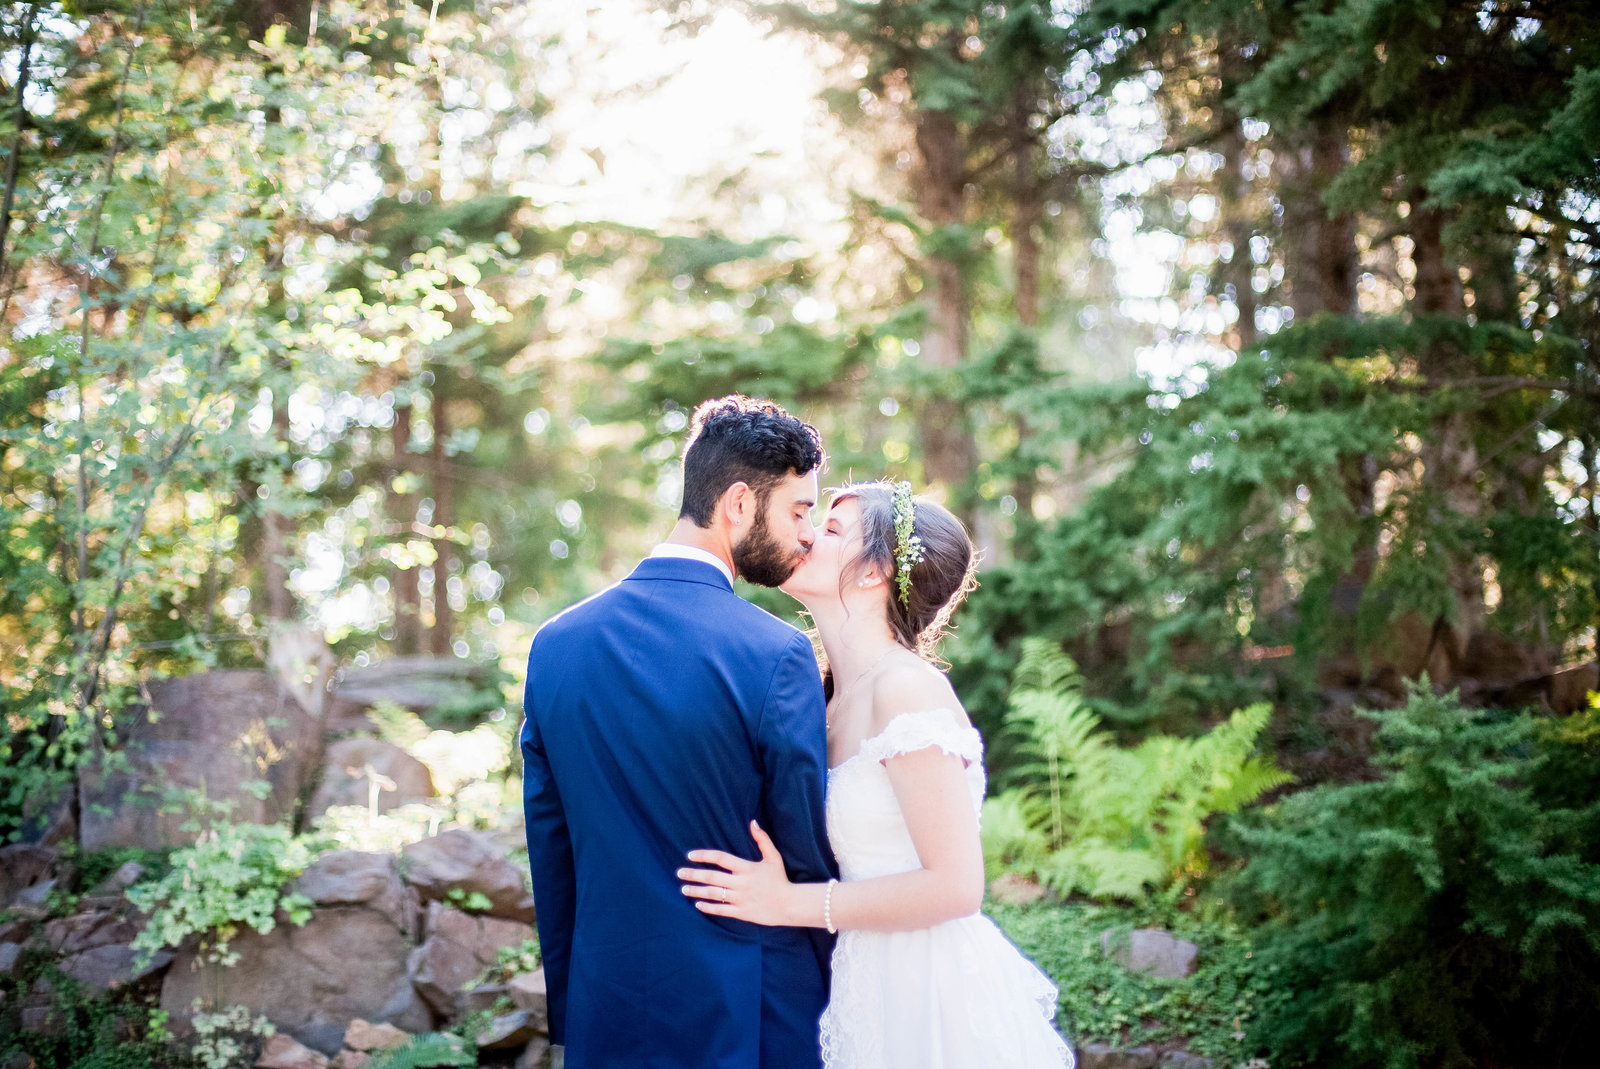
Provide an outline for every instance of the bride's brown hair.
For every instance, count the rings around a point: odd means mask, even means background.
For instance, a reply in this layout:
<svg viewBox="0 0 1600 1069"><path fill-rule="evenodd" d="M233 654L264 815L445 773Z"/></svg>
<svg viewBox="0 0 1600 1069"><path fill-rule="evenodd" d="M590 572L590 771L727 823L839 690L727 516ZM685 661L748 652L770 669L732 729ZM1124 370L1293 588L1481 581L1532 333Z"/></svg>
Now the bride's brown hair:
<svg viewBox="0 0 1600 1069"><path fill-rule="evenodd" d="M897 640L926 660L935 661L938 643L946 631L952 614L976 585L977 554L962 522L940 504L924 498L914 498L912 533L922 545L922 559L911 565L909 589L903 599L899 590L897 561L900 554L893 507L894 483L883 481L850 484L838 490L832 504L853 499L861 505L862 549L841 571L841 582L854 581L875 564L886 578L887 618Z"/></svg>

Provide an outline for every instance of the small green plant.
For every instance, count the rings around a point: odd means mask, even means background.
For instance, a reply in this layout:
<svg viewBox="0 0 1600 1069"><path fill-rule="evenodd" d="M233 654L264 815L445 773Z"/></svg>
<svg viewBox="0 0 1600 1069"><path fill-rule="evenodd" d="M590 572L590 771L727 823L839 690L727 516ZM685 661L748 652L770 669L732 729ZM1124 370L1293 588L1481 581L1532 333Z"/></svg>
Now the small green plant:
<svg viewBox="0 0 1600 1069"><path fill-rule="evenodd" d="M1215 813L1231 813L1292 778L1265 756L1251 755L1271 712L1264 703L1240 710L1207 734L1192 738L1153 736L1132 749L1117 746L1085 703L1077 667L1052 641L1029 639L1016 674L1006 725L1023 737L1019 748L1029 759L1021 771L1023 784L997 795L986 804L983 817L985 852L991 872L1006 868L1034 874L1063 893L1081 891L1098 898L1140 899L1151 889L1181 889L1203 873L1205 821Z"/></svg>
<svg viewBox="0 0 1600 1069"><path fill-rule="evenodd" d="M533 972L540 968L542 960L538 938L534 937L516 945L499 947L496 952L495 961L468 986L476 986L489 983L504 984L514 977Z"/></svg>
<svg viewBox="0 0 1600 1069"><path fill-rule="evenodd" d="M158 880L141 883L126 891L128 899L151 918L132 943L145 963L160 949L179 945L188 935L201 934L203 954L210 960L232 965L238 958L228 947L242 925L264 934L274 928L278 911L286 911L289 921L302 926L310 917L312 902L303 895L283 892L284 886L303 871L313 858L312 844L280 825L218 824L203 834L197 843L172 853L170 871Z"/></svg>
<svg viewBox="0 0 1600 1069"><path fill-rule="evenodd" d="M480 891L468 892L461 888L457 887L449 890L446 896L449 903L462 911L472 913L482 913L488 911L494 905L487 895Z"/></svg>
<svg viewBox="0 0 1600 1069"><path fill-rule="evenodd" d="M266 1017L254 1014L247 1006L232 1006L213 1013L197 1013L190 1019L196 1037L190 1047L190 1055L205 1069L227 1069L238 1064L247 1054L247 1047L260 1045L253 1041L273 1034L276 1028Z"/></svg>
<svg viewBox="0 0 1600 1069"><path fill-rule="evenodd" d="M468 1069L477 1065L476 1048L461 1036L444 1031L416 1035L401 1045L375 1053L365 1069L425 1069L444 1066Z"/></svg>

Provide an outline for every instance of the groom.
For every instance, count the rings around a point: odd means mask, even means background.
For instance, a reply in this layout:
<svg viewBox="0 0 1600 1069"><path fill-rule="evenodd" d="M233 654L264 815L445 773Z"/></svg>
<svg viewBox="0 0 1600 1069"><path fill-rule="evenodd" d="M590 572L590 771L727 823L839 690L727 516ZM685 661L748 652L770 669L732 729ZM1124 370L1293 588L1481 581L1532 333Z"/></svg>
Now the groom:
<svg viewBox="0 0 1600 1069"><path fill-rule="evenodd" d="M816 929L765 928L703 915L681 891L675 874L691 849L713 846L754 860L750 820L769 830L796 880L817 881L837 875L824 831L825 722L823 694L812 646L801 632L733 594L734 575L767 587L782 584L811 545L822 450L816 430L769 402L730 395L697 408L683 460L683 504L674 531L627 578L550 620L536 635L530 655L522 736L527 833L553 1041L563 1045L571 1068L634 1067L817 1069L819 1015L826 1001L831 938Z"/></svg>

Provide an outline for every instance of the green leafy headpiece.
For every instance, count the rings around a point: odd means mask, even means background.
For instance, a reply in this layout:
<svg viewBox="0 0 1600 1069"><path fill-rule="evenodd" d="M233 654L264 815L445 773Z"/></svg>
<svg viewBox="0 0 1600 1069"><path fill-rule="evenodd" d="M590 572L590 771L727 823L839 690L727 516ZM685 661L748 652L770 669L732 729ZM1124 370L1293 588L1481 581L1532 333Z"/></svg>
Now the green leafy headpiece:
<svg viewBox="0 0 1600 1069"><path fill-rule="evenodd" d="M914 532L914 504L910 481L902 481L895 484L892 501L896 539L895 565L896 569L896 580L902 604L909 610L909 596L911 585L911 571L914 565L924 559L925 551L921 539Z"/></svg>

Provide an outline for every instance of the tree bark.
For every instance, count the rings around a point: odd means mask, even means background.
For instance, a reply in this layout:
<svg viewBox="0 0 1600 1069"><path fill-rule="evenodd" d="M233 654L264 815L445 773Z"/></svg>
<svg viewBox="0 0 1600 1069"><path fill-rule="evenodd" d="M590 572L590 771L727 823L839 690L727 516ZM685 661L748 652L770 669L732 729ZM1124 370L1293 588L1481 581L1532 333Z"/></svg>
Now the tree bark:
<svg viewBox="0 0 1600 1069"><path fill-rule="evenodd" d="M1283 194L1284 206L1283 234L1290 303L1297 321L1303 322L1321 311L1346 316L1356 312L1357 257L1354 219L1348 213L1330 214L1324 200L1325 189L1344 167L1347 149L1343 125L1322 117L1312 131L1288 139L1281 157L1287 160Z"/></svg>
<svg viewBox="0 0 1600 1069"><path fill-rule="evenodd" d="M1435 422L1421 452L1425 479L1432 496L1457 521L1471 522L1482 517L1484 503L1478 490L1479 458L1476 439L1476 413L1462 406L1445 410ZM1444 248L1443 231L1448 219L1441 209L1414 208L1411 215L1412 256L1415 267L1413 310L1416 315L1459 317L1465 312L1460 279ZM1482 627L1486 613L1482 572L1471 557L1452 553L1447 566L1457 615L1453 632L1457 654L1464 654L1467 634ZM1427 343L1418 355L1419 368L1428 381L1436 385L1464 375L1467 355L1445 338ZM1425 192L1418 190L1412 202L1423 201Z"/></svg>
<svg viewBox="0 0 1600 1069"><path fill-rule="evenodd" d="M28 125L28 115L25 105L25 95L30 78L32 49L37 34L36 3L30 3L26 16L26 26L21 44L14 108L16 128L7 165L3 196L0 200L0 280L4 279L6 264L6 248L24 138Z"/></svg>
<svg viewBox="0 0 1600 1069"><path fill-rule="evenodd" d="M290 570L288 564L289 548L293 533L292 519L279 509L278 504L269 496L263 509L262 523L263 584L267 619L277 621L291 620L294 615L294 598L289 586ZM273 412L273 434L279 442L288 442L290 424L287 401L281 388L274 393ZM286 374L281 382L288 383ZM282 492L281 485L273 488Z"/></svg>
<svg viewBox="0 0 1600 1069"><path fill-rule="evenodd" d="M396 539L403 542L409 538L417 517L417 502L415 495L398 491L395 486L410 470L409 452L412 406L396 404L391 431L392 467L390 490L387 496L387 507L391 524L396 530ZM396 654L404 656L421 652L421 623L419 586L420 568L397 566L394 572L394 632L393 647Z"/></svg>
<svg viewBox="0 0 1600 1069"><path fill-rule="evenodd" d="M447 368L435 365L431 399L432 439L430 450L430 474L434 504L433 525L446 531L445 536L433 539L436 556L434 567L434 618L429 637L430 652L440 657L452 653L453 633L453 610L450 604L448 586L452 573L450 566L455 556L455 546L449 535L455 523L453 482L445 450L451 431L448 417Z"/></svg>
<svg viewBox="0 0 1600 1069"><path fill-rule="evenodd" d="M945 487L955 511L971 525L974 516L972 480L977 466L977 450L962 403L955 397L938 396L923 403L918 422L925 470L929 482ZM945 112L927 111L917 117L916 141L923 161L917 193L921 215L936 229L957 227L965 221L965 172L960 130L952 116ZM927 256L924 267L929 286L927 327L922 342L922 362L931 372L952 375L966 361L968 338L967 307L962 266L953 256L945 253Z"/></svg>
<svg viewBox="0 0 1600 1069"><path fill-rule="evenodd" d="M1033 94L1024 86L1017 91L1012 121L1014 164L1014 208L1012 241L1015 261L1015 283L1014 310L1020 324L1031 332L1038 328L1041 267L1041 252L1038 232L1043 223L1043 206L1029 122L1033 113ZM1033 431L1026 417L1020 414L1016 421L1018 457L1020 464L1013 487L1017 515L1024 524L1032 518L1038 480L1033 466L1026 462Z"/></svg>

